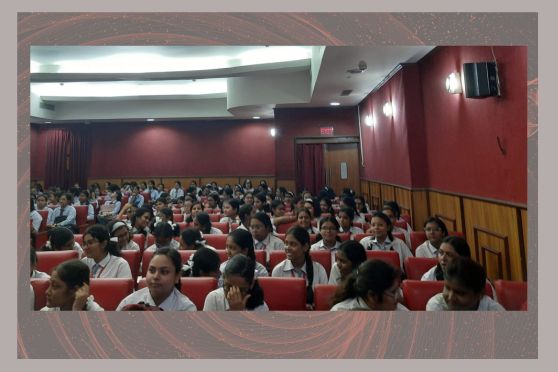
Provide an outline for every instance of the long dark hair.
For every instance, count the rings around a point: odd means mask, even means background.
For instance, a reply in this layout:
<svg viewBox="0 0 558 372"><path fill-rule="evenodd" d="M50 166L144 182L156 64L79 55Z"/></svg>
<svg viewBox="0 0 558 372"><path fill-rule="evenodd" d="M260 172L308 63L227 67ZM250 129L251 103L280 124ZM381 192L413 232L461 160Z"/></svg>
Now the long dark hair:
<svg viewBox="0 0 558 372"><path fill-rule="evenodd" d="M305 253L305 259L307 279L307 304L313 304L314 300L313 286L312 286L314 277L313 262L310 253L310 237L308 231L302 227L294 225L287 231L286 235L291 235L303 246L308 244L308 249Z"/></svg>
<svg viewBox="0 0 558 372"><path fill-rule="evenodd" d="M88 234L99 241L101 243L106 241L107 243L105 247L105 251L111 255L121 257L120 249L116 242L110 240L110 235L106 225L97 224L88 227L85 231L84 236Z"/></svg>
<svg viewBox="0 0 558 372"><path fill-rule="evenodd" d="M446 270L446 280L451 281L457 281L461 286L471 290L477 294L484 293L486 284L486 271L480 264L466 257L458 257L449 264Z"/></svg>
<svg viewBox="0 0 558 372"><path fill-rule="evenodd" d="M248 310L252 310L264 303L264 293L258 282L255 278L255 261L243 255L236 255L230 259L225 268L223 273L224 277L233 276L239 276L245 279L247 283L255 283L248 293L251 295L247 302L246 307Z"/></svg>
<svg viewBox="0 0 558 372"><path fill-rule="evenodd" d="M209 234L211 231L212 226L211 221L209 216L210 215L205 212L201 212L196 215L195 220L197 220L200 226L200 228L201 232L205 234Z"/></svg>
<svg viewBox="0 0 558 372"><path fill-rule="evenodd" d="M70 240L74 238L73 232L69 228L65 227L55 227L48 231L47 236L48 234L48 240L50 243L50 248L46 245L41 249L45 250L58 251L63 246Z"/></svg>
<svg viewBox="0 0 558 372"><path fill-rule="evenodd" d="M53 271L56 271L59 278L66 284L69 289L73 289L76 287L80 288L84 284L89 284L90 271L88 266L80 260L71 260L60 263Z"/></svg>
<svg viewBox="0 0 558 372"><path fill-rule="evenodd" d="M445 243L451 245L456 252L459 256L467 258L471 258L471 253L470 248L466 240L460 237L456 236L447 236L442 240L442 244ZM438 263L434 272L436 280L440 281L444 280L444 273L439 263Z"/></svg>
<svg viewBox="0 0 558 372"><path fill-rule="evenodd" d="M220 265L220 259L218 253L211 249L206 247L202 247L197 250L192 259L192 266L191 271L193 277L200 277L202 271L205 273L218 272Z"/></svg>
<svg viewBox="0 0 558 372"><path fill-rule="evenodd" d="M394 238L392 234L393 228L392 222L388 216L381 212L377 212L372 215L372 218L377 217L377 218L381 218L387 225L388 230L387 234L390 240L393 242Z"/></svg>
<svg viewBox="0 0 558 372"><path fill-rule="evenodd" d="M335 225L337 234L336 235L336 240L340 242L342 240L341 239L338 235L340 228L339 222L338 222L336 218L332 215L332 216L325 217L319 220L318 226L319 228L319 232L316 236L316 242L317 242L323 239L322 235L321 234L321 228L324 223L329 222L333 223Z"/></svg>
<svg viewBox="0 0 558 372"><path fill-rule="evenodd" d="M333 305L350 298L360 297L366 299L369 293L371 292L380 304L383 300L383 293L392 286L395 279L399 278L401 274L400 270L381 260L373 259L364 262L338 287L332 301Z"/></svg>
<svg viewBox="0 0 558 372"><path fill-rule="evenodd" d="M367 256L364 248L362 244L357 241L349 240L342 243L339 248L339 251L343 253L346 257L352 264L353 270L355 270L361 264L367 260Z"/></svg>
<svg viewBox="0 0 558 372"><path fill-rule="evenodd" d="M175 273L177 274L181 273L182 267L182 261L180 253L176 249L170 248L161 248L156 250L151 259L158 255L163 255L169 258L173 264L175 268ZM178 283L175 283L175 288L181 291L181 282L179 279Z"/></svg>
<svg viewBox="0 0 558 372"><path fill-rule="evenodd" d="M189 246L194 245L195 249L196 250L197 250L202 248L206 246L202 243L202 238L201 233L197 230L193 228L187 228L181 233L181 237L184 242Z"/></svg>
<svg viewBox="0 0 558 372"><path fill-rule="evenodd" d="M137 209L136 210L131 218L131 222L132 228L137 228L135 227L137 219L139 218L146 213L148 213L150 217L150 220L153 216L153 213L151 209L146 207L142 207ZM147 231L145 227L143 230L138 232L144 235L147 235Z"/></svg>
<svg viewBox="0 0 558 372"><path fill-rule="evenodd" d="M229 237L231 237L236 245L237 245L242 249L246 249L247 251L246 256L255 262L256 260L255 252L254 247L254 240L250 232L246 230L242 229L237 229L229 233Z"/></svg>

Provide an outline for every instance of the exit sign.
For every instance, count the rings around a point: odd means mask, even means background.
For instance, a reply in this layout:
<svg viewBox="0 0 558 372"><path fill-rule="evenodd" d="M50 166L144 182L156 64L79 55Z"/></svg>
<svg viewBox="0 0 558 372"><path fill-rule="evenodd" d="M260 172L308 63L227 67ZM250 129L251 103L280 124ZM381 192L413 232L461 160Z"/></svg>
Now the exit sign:
<svg viewBox="0 0 558 372"><path fill-rule="evenodd" d="M320 127L320 135L325 136L332 136L334 133L334 129L331 125L331 127Z"/></svg>

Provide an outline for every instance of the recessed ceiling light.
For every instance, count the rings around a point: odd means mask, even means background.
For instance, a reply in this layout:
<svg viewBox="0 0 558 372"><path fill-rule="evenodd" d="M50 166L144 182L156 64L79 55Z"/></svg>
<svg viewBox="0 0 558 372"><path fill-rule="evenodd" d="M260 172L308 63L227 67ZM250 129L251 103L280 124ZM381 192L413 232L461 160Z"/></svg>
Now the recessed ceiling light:
<svg viewBox="0 0 558 372"><path fill-rule="evenodd" d="M338 106L341 104L338 102L330 102L330 105L333 106Z"/></svg>
<svg viewBox="0 0 558 372"><path fill-rule="evenodd" d="M262 117L258 116L254 116L251 118L255 119L259 119Z"/></svg>
<svg viewBox="0 0 558 372"><path fill-rule="evenodd" d="M147 118L149 119L145 119L147 120L145 121L152 122L156 119L151 118Z"/></svg>
<svg viewBox="0 0 558 372"><path fill-rule="evenodd" d="M276 130L275 128L271 128L270 131L270 135L273 137L277 136L276 135Z"/></svg>
<svg viewBox="0 0 558 372"><path fill-rule="evenodd" d="M45 124L50 124L53 122L49 121L45 121Z"/></svg>

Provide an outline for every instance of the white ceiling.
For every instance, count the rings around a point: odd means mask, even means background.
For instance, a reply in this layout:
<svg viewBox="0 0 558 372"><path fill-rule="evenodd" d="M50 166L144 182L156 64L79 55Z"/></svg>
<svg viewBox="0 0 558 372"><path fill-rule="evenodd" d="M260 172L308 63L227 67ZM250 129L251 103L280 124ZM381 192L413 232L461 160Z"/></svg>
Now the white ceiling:
<svg viewBox="0 0 558 372"><path fill-rule="evenodd" d="M429 46L376 46L370 47L274 46L31 46L31 121L37 123L124 121L143 121L150 118L160 121L220 119L244 119L253 117L272 118L274 107L327 107L332 102L339 102L341 106L355 106L399 64L416 62L435 47ZM361 73L351 74L346 70L357 69L360 61L366 61L367 69ZM342 90L352 90L348 96L341 96Z"/></svg>

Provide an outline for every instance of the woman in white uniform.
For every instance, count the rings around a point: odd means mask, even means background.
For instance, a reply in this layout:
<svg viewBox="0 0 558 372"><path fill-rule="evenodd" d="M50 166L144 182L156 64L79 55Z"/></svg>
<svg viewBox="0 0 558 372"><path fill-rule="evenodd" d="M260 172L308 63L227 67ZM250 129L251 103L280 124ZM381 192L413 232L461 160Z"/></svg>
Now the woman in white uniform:
<svg viewBox="0 0 558 372"><path fill-rule="evenodd" d="M224 284L222 288L219 288L209 293L206 297L203 310L206 311L241 311L245 310L262 311L270 310L264 300L264 295L263 291L259 285L255 273L256 269L255 260L239 253L230 259L223 273ZM238 232L244 230L234 230Z"/></svg>
<svg viewBox="0 0 558 372"><path fill-rule="evenodd" d="M196 307L192 301L186 296L180 292L181 286L181 272L182 268L181 257L177 250L170 248L161 248L155 252L149 264L146 277L146 282L147 286L131 294L122 300L116 310L121 311L126 305L135 304L142 304L158 307L165 311L196 311Z"/></svg>
<svg viewBox="0 0 558 372"><path fill-rule="evenodd" d="M256 261L254 246L254 241L252 235L247 231L242 229L238 229L231 232L228 236L226 242L226 252L228 259L220 265L220 270L223 274L226 267L232 258L237 255L244 255L255 262L256 277L265 276L269 276L267 269L260 263ZM219 286L223 285L219 282Z"/></svg>
<svg viewBox="0 0 558 372"><path fill-rule="evenodd" d="M273 235L273 228L270 217L265 212L258 212L251 218L249 227L254 241L254 250L262 250L266 251L266 260L269 261L271 251L278 250L284 250L285 246L282 240Z"/></svg>
<svg viewBox="0 0 558 372"><path fill-rule="evenodd" d="M96 278L132 278L130 267L127 261L120 256L120 250L115 242L110 240L110 236L107 228L103 225L97 224L87 228L83 237L84 247L84 254L87 256L81 260L88 266L91 271L91 277Z"/></svg>
<svg viewBox="0 0 558 372"><path fill-rule="evenodd" d="M93 298L89 293L89 277L90 271L86 264L78 260L70 260L59 264L52 272L49 285L46 291L46 306L41 309L41 311L103 311L104 309L95 302Z"/></svg>
<svg viewBox="0 0 558 372"><path fill-rule="evenodd" d="M409 310L398 302L399 294L399 286L401 275L400 271L384 261L374 259L365 262L359 266L357 271L351 273L347 280L339 287L334 297L331 311L356 310L378 310L382 311L405 310Z"/></svg>
<svg viewBox="0 0 558 372"><path fill-rule="evenodd" d="M458 257L450 262L446 268L445 274L444 289L442 293L437 294L430 299L426 306L426 311L456 311L460 310L471 311L502 311L506 310L502 306L485 294L486 276L485 269L479 264L468 258Z"/></svg>
<svg viewBox="0 0 558 372"><path fill-rule="evenodd" d="M341 241L337 234L338 234L339 230L339 224L337 220L333 215L329 217L325 217L320 220L319 225L320 233L316 236L317 242L312 245L310 249L312 251L321 250L325 250L330 251L333 265L335 261L336 252L339 248L341 244Z"/></svg>
<svg viewBox="0 0 558 372"><path fill-rule="evenodd" d="M448 235L448 231L446 226L442 220L436 217L429 217L424 224L424 229L426 236L427 240L419 246L417 248L415 252L416 257L434 258L438 257L440 247L443 239Z"/></svg>
<svg viewBox="0 0 558 372"><path fill-rule="evenodd" d="M344 280L359 267L359 265L367 260L365 249L359 242L351 240L343 242L335 252L335 262L332 267L329 280L329 284L339 284Z"/></svg>
<svg viewBox="0 0 558 372"><path fill-rule="evenodd" d="M308 233L309 234L315 234L319 233L319 230L311 224L312 219L312 215L309 210L303 207L304 208L299 208L295 211L295 215L297 218L297 225L300 226L305 229Z"/></svg>
<svg viewBox="0 0 558 372"><path fill-rule="evenodd" d="M132 250L137 251L141 249L138 244L132 240L133 236L129 227L124 221L117 220L115 221L111 221L107 226L111 234L111 240L116 241L117 244L120 250Z"/></svg>

